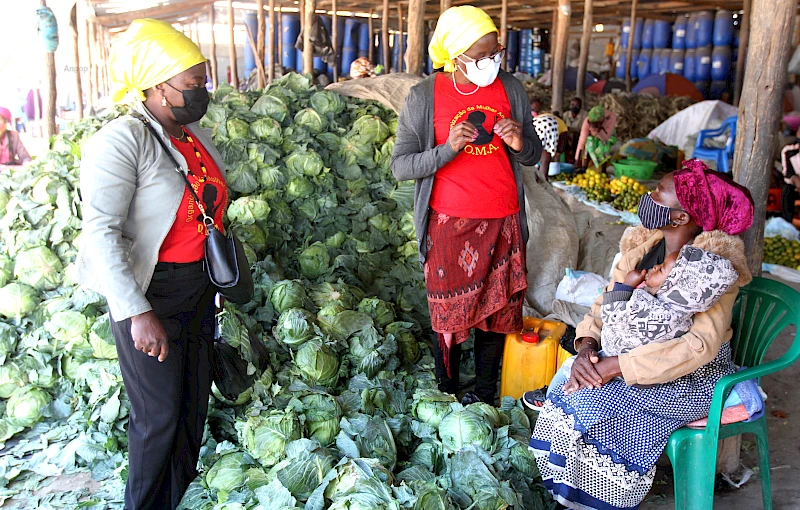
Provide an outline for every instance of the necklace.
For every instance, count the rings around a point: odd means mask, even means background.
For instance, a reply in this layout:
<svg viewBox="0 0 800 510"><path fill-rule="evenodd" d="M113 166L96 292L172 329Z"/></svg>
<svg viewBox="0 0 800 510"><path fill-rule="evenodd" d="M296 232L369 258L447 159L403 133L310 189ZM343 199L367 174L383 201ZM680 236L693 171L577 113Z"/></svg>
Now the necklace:
<svg viewBox="0 0 800 510"><path fill-rule="evenodd" d="M479 86L476 86L476 89L471 92L463 92L459 89L455 79L455 72L454 70L451 74L452 79L455 90L460 94L464 96L467 96L475 94L480 88Z"/></svg>
<svg viewBox="0 0 800 510"><path fill-rule="evenodd" d="M207 169L203 162L201 154L191 135L184 130L184 134L187 140L191 145L199 162L203 175L199 177L197 176L190 170L189 171L200 183L204 183L207 179Z"/></svg>

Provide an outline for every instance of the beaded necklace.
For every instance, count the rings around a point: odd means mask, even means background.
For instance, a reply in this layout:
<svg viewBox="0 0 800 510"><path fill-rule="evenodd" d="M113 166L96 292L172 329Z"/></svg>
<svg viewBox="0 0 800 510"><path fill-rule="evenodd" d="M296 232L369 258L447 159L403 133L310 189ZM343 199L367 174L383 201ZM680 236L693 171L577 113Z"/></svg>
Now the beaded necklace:
<svg viewBox="0 0 800 510"><path fill-rule="evenodd" d="M207 168L203 162L201 154L199 150L192 137L188 131L184 131L188 141L191 145L199 162L203 175L199 177L196 175L189 168L189 173L196 178L199 183L204 183L207 179Z"/></svg>

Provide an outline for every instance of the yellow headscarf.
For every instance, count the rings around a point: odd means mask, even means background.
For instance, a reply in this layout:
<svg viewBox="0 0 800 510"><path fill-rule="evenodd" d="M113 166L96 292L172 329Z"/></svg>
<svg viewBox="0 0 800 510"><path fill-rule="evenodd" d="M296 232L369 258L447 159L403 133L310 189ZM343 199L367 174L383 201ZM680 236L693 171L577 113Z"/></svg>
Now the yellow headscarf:
<svg viewBox="0 0 800 510"><path fill-rule="evenodd" d="M491 17L482 10L473 6L466 5L453 7L447 10L440 16L429 46L429 54L432 60L434 69L444 67L445 72L453 72L455 68L453 59L467 51L473 44L486 35L498 31Z"/></svg>
<svg viewBox="0 0 800 510"><path fill-rule="evenodd" d="M136 98L143 101L145 97L143 91L162 83L188 69L207 60L194 42L166 22L150 19L134 20L113 46L110 69L110 77L114 85L112 96L113 102L121 102L130 91Z"/></svg>

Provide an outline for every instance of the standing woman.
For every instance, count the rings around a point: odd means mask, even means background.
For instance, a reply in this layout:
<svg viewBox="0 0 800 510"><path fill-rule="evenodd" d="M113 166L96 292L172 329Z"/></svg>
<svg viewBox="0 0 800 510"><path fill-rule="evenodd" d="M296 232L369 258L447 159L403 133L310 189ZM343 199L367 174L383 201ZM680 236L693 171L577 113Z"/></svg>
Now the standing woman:
<svg viewBox="0 0 800 510"><path fill-rule="evenodd" d="M604 163L610 159L612 146L617 143L615 128L617 121L617 115L610 111L606 111L598 104L590 110L582 126L575 155L576 161L580 161L584 158L590 158L595 168L601 171Z"/></svg>
<svg viewBox="0 0 800 510"><path fill-rule="evenodd" d="M101 129L85 146L81 166L81 189L83 201L83 233L78 265L80 283L106 296L124 382L131 404L128 434L129 465L125 499L126 510L176 508L189 484L194 478L204 429L210 385L211 344L213 340L215 288L210 284L203 262L206 230L186 184L186 177L203 202L202 206L220 229L228 197L222 160L211 141L210 132L197 126L209 106L204 59L196 44L165 22L147 19L134 21L114 47L110 76L118 87L113 99L118 102L132 95L131 115L122 116ZM181 175L156 138L163 141L185 175ZM142 120L147 120L156 131L151 133Z"/></svg>
<svg viewBox="0 0 800 510"><path fill-rule="evenodd" d="M527 233L521 165L535 165L541 153L541 145L535 133L527 96L518 79L499 69L505 50L498 42L498 31L490 17L483 11L470 5L450 8L441 15L428 50L437 72L411 90L401 113L391 168L397 180L416 180L415 224L426 284L432 326L437 335L434 348L440 390L454 394L458 391L460 346L475 329L476 383L474 395L465 395L465 400L479 400L494 404L498 375L505 334L522 330L522 303L526 287L525 248Z"/></svg>

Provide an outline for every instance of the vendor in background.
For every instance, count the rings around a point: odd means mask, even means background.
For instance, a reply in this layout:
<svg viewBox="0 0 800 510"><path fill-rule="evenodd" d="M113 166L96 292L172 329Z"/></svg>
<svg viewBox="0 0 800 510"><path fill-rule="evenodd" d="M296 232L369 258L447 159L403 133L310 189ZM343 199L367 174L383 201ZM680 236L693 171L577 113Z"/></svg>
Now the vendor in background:
<svg viewBox="0 0 800 510"><path fill-rule="evenodd" d="M584 121L588 114L582 107L583 105L581 98L576 97L570 100L569 109L563 116L563 119L570 133L571 132L578 133L580 132Z"/></svg>
<svg viewBox="0 0 800 510"><path fill-rule="evenodd" d="M585 158L590 158L595 168L601 170L606 161L610 160L612 147L617 141L615 130L617 119L617 114L604 110L601 106L597 105L590 110L582 126L575 156L576 160L585 163Z"/></svg>
<svg viewBox="0 0 800 510"><path fill-rule="evenodd" d="M411 89L400 115L391 169L397 180L415 180L414 218L432 326L436 334L433 344L439 390L453 394L458 393L461 345L474 331L475 345L476 381L474 393L464 395L464 404L481 400L494 405L505 334L522 330L522 306L527 285L525 249L528 231L525 210L522 165L533 166L539 159L541 146L532 123L529 100L521 83L511 74L500 69L505 50L498 42L498 30L491 18L482 10L468 5L449 8L441 15L428 49L435 69L440 69Z"/></svg>
<svg viewBox="0 0 800 510"><path fill-rule="evenodd" d="M781 167L783 180L784 180L781 191L781 215L787 222L792 222L795 215L795 202L800 199L800 143L785 146L782 150L781 159Z"/></svg>
<svg viewBox="0 0 800 510"><path fill-rule="evenodd" d="M535 117L539 115L539 114L543 112L543 106L541 101L537 98L533 98L530 102L531 112L532 116Z"/></svg>
<svg viewBox="0 0 800 510"><path fill-rule="evenodd" d="M206 228L198 209L208 214L220 229L229 197L222 158L212 144L211 131L198 126L208 107L206 60L194 42L162 20L136 19L115 42L110 67L115 103L130 98L131 113L106 124L84 144L81 166L83 233L77 263L78 282L106 297L123 380L131 405L128 433L129 466L124 499L126 510L175 510L196 473L206 420L210 388L216 288L211 284L204 264ZM189 193L189 182L203 202L202 210Z"/></svg>
<svg viewBox="0 0 800 510"><path fill-rule="evenodd" d="M20 139L19 133L11 129L12 119L11 111L4 107L0 107L0 165L21 165L29 163L32 159Z"/></svg>
<svg viewBox="0 0 800 510"><path fill-rule="evenodd" d="M350 70L350 77L353 79L375 77L377 73L374 65L365 57L359 57L351 63Z"/></svg>

